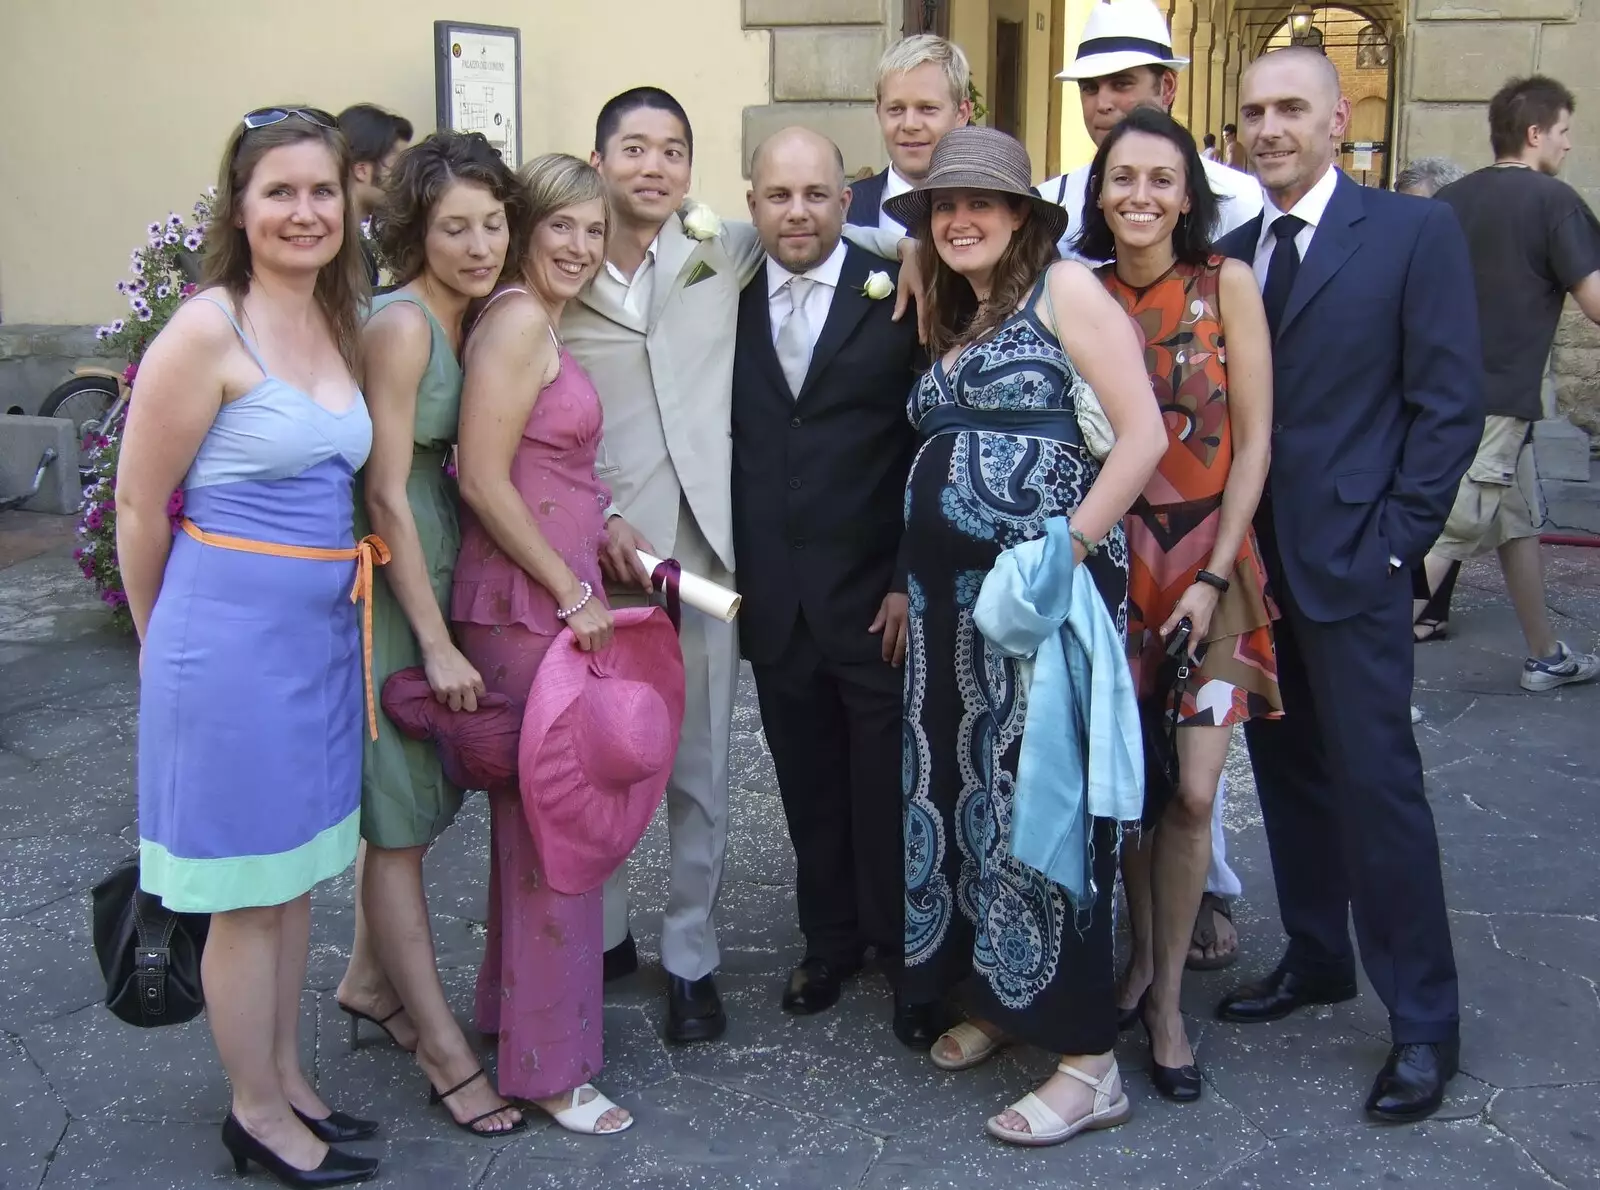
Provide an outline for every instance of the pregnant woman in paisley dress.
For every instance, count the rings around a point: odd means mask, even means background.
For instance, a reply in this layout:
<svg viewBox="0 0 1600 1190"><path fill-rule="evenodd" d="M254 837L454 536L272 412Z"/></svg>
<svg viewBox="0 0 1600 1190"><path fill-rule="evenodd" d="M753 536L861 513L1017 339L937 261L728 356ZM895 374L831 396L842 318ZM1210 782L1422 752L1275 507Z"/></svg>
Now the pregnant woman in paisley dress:
<svg viewBox="0 0 1600 1190"><path fill-rule="evenodd" d="M942 1069L967 1069L1016 1039L1062 1055L1057 1071L1038 1091L989 1121L990 1133L1017 1144L1047 1144L1128 1118L1112 1048L1117 1034L1111 917L1119 825L1094 819L1094 883L1100 895L1074 909L1063 888L1010 857L1010 828L1018 754L1027 701L1017 662L989 648L974 626L971 608L1000 551L1043 535L1049 517L1070 518L1076 552L1118 626L1124 625L1128 557L1121 522L1165 450L1166 440L1133 326L1086 268L1055 260L1066 213L1031 193L1028 155L1015 140L991 128L957 128L939 142L923 186L886 204L923 246L933 367L912 393L910 416L927 433L907 483L907 543L911 639L906 662L906 989L908 1001L934 1002L972 974L971 1018L940 1037L930 1056ZM1083 449L1075 418L1076 401L1092 388L1118 438L1102 467Z"/></svg>

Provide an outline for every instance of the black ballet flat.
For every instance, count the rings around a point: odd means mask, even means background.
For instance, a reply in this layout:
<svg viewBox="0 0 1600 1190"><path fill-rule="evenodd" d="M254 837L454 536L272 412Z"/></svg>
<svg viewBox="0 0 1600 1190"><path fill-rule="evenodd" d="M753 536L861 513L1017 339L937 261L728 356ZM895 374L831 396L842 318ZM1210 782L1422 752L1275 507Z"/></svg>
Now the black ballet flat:
<svg viewBox="0 0 1600 1190"><path fill-rule="evenodd" d="M1196 1065L1191 1063L1181 1067L1168 1067L1161 1065L1155 1060L1153 1036L1144 1013L1148 997L1148 990L1137 1007L1138 1020L1143 1024L1151 1052L1151 1081L1156 1090L1162 1097L1174 1102L1187 1103L1198 1101L1202 1096L1203 1078Z"/></svg>
<svg viewBox="0 0 1600 1190"><path fill-rule="evenodd" d="M327 1117L315 1119L294 1108L294 1113L313 1135L326 1144L339 1144L366 1139L376 1134L380 1126L379 1122L360 1119L339 1111L331 1111Z"/></svg>

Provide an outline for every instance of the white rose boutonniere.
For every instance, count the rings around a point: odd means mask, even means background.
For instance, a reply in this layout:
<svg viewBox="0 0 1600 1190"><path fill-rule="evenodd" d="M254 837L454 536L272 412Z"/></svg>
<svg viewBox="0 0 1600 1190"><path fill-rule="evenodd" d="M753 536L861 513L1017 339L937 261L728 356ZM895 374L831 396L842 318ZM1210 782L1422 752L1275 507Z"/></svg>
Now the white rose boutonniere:
<svg viewBox="0 0 1600 1190"><path fill-rule="evenodd" d="M894 283L885 271L873 271L867 276L862 292L869 300L882 300L892 295L895 291Z"/></svg>
<svg viewBox="0 0 1600 1190"><path fill-rule="evenodd" d="M703 242L714 238L720 234L722 227L721 219L707 206L696 203L682 217L683 230L691 239Z"/></svg>

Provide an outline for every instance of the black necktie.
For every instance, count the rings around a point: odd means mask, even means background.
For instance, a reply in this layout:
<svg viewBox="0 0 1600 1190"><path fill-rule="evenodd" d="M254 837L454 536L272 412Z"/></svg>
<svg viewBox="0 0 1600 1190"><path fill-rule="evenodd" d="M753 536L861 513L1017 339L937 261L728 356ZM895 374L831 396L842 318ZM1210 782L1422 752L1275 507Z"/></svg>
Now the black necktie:
<svg viewBox="0 0 1600 1190"><path fill-rule="evenodd" d="M1271 226L1271 232L1276 238L1263 289L1263 300L1271 334L1276 338L1300 263L1300 257L1294 241L1298 232L1307 226L1305 221L1292 215L1281 215Z"/></svg>

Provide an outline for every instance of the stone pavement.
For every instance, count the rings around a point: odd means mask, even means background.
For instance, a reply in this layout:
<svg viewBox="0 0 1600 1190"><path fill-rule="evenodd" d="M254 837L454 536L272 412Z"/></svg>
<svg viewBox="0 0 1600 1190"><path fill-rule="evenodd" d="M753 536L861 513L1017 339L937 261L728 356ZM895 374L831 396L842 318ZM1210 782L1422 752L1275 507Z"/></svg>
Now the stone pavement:
<svg viewBox="0 0 1600 1190"><path fill-rule="evenodd" d="M1145 1042L1129 1034L1120 1053L1137 1114L1129 1126L1040 1152L1015 1151L986 1138L981 1121L1044 1075L1047 1057L1015 1052L966 1075L945 1075L892 1040L882 979L865 977L831 1014L790 1019L776 1005L784 973L800 955L791 895L792 861L750 691L740 703L732 834L721 914L729 1033L720 1043L674 1050L662 1045L654 916L635 921L646 968L607 994L605 1090L639 1117L633 1130L613 1139L572 1137L542 1122L512 1141L471 1141L425 1104L425 1079L399 1050L373 1044L352 1053L333 997L352 927L349 875L316 891L310 985L304 996L304 1060L332 1104L386 1122L381 1139L361 1147L386 1159L384 1185L395 1187L857 1188L1198 1187L1600 1187L1600 863L1600 687L1526 696L1515 686L1521 646L1492 562L1462 576L1452 639L1418 649L1422 745L1443 846L1462 984L1465 1070L1441 1119L1418 1127L1382 1128L1366 1123L1359 1104L1385 1052L1383 1010L1373 997L1265 1027L1230 1027L1209 1020L1216 997L1242 972L1271 966L1280 945L1266 854L1246 764L1234 756L1230 842L1250 897L1237 908L1246 959L1239 970L1189 978L1186 1000L1208 1091L1200 1106L1170 1106L1148 1091ZM217 1133L228 1091L203 1022L142 1033L107 1014L88 938L86 888L134 846L135 649L113 634L63 548L13 520L0 527L33 534L43 550L0 571L0 1188L186 1188L235 1182ZM465 1018L481 943L487 821L475 798L427 861L442 966L452 1001ZM1573 645L1593 648L1600 625L1600 551L1551 550L1550 598ZM638 903L660 905L665 841L658 821L635 865Z"/></svg>

